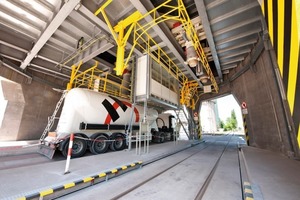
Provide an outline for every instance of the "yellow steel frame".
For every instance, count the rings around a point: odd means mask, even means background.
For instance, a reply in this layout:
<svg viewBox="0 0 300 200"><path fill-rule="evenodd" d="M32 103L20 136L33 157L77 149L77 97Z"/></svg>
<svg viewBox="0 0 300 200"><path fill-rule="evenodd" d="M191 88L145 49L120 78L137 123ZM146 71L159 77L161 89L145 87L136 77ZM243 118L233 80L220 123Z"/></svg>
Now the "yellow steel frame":
<svg viewBox="0 0 300 200"><path fill-rule="evenodd" d="M123 86L123 85L116 82L120 82L126 82L127 81L123 80L117 76L115 76L110 73L97 69L98 63L96 61L95 65L88 69L82 72L78 72L82 64L82 62L81 62L77 65L79 66L74 65L72 66L72 70L71 74L70 81L67 86L67 90L69 90L73 88L79 88L81 87L96 90L100 92L104 92L114 96L130 99L130 97L131 89ZM119 80L117 81L113 81L111 80ZM125 85L129 85L129 82L128 84ZM95 83L98 82L98 84Z"/></svg>
<svg viewBox="0 0 300 200"><path fill-rule="evenodd" d="M189 105L190 107L194 107L194 100L192 100L195 95L199 100L198 93L199 86L196 81L189 81L185 75L166 53L162 49L150 36L147 31L154 26L164 21L171 19L180 21L184 29L189 40L193 42L194 47L200 60L204 67L212 83L214 92L218 92L219 88L213 75L204 52L202 48L196 31L189 17L182 0L178 0L178 5L174 6L170 4L171 0L167 0L156 8L143 15L138 10L125 19L121 21L113 28L105 12L105 8L114 0L107 0L104 5L99 8L95 13L95 15L102 14L118 46L116 66L115 70L117 75L122 75L123 71L128 63L133 53L133 51L136 46L144 52L148 54L170 73L175 78L178 80L182 87L181 92L181 98L180 100L181 104ZM133 43L127 59L124 60L125 50L125 46L130 34L133 30ZM148 16L151 16L153 20L143 25L139 24L139 20L143 19ZM158 16L157 14L157 10L162 7L170 9L169 11ZM174 12L178 12L178 16L171 16L169 15ZM125 29L129 26L125 35Z"/></svg>
<svg viewBox="0 0 300 200"><path fill-rule="evenodd" d="M184 84L181 90L181 94L179 95L181 96L180 103L187 106L188 107L192 108L193 111L195 108L195 106L199 99L199 87L198 83L194 80L195 81L189 81ZM196 101L195 99L196 97Z"/></svg>

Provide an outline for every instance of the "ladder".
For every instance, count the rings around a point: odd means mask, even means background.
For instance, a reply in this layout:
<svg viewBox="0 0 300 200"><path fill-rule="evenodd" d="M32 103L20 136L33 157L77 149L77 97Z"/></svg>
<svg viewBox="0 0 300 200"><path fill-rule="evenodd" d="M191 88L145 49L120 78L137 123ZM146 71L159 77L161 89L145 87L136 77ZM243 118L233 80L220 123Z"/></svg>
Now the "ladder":
<svg viewBox="0 0 300 200"><path fill-rule="evenodd" d="M48 120L48 123L40 139L41 143L45 138L46 134L49 132L52 127L54 123L54 121L56 117L56 115L68 91L66 90L64 91L63 91L62 95L57 103L54 111L52 115Z"/></svg>
<svg viewBox="0 0 300 200"><path fill-rule="evenodd" d="M180 110L174 110L178 120L179 120L179 122L188 138L190 139L189 131L185 128L188 128L188 125L187 127L183 124L188 123L188 120L185 114L183 109L178 109ZM185 119L185 123L184 121Z"/></svg>

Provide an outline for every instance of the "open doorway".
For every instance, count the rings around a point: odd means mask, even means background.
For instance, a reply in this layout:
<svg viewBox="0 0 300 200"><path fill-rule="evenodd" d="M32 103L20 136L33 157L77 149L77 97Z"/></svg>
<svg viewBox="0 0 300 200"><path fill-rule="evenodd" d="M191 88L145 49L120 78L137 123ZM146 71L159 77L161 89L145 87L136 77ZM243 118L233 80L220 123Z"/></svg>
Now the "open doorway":
<svg viewBox="0 0 300 200"><path fill-rule="evenodd" d="M207 101L203 101L201 105L200 113L200 117L202 130L202 134L225 134L232 133L242 135L244 135L244 131L243 120L240 106L239 105L233 95L228 95L226 96Z"/></svg>

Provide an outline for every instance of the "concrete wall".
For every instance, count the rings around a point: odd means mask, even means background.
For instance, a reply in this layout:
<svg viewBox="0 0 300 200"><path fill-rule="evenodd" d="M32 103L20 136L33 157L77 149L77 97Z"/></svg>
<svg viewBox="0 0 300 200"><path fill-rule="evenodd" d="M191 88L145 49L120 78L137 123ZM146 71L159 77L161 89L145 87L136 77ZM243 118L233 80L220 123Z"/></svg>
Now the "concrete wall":
<svg viewBox="0 0 300 200"><path fill-rule="evenodd" d="M0 123L0 141L15 140L18 138L18 135L25 105L25 102L23 94L21 85L17 83L5 80L0 80L0 93L1 111L2 119Z"/></svg>
<svg viewBox="0 0 300 200"><path fill-rule="evenodd" d="M230 74L225 77L225 83L220 88L220 94L210 94L204 95L201 99L202 101L224 95L225 94L231 93L235 96L239 103L243 102L247 102L248 112L246 119L250 139L250 145L256 147L282 153L292 157L300 152L295 144L296 138L295 132L291 131L288 123L288 119L291 115L290 113L284 110L283 101L279 89L274 70L277 66L272 63L270 54L268 50L263 49L262 54L261 52L253 64L253 55L255 50L236 69L232 70ZM231 79L242 70L249 68L247 70L235 79ZM284 114L287 113L288 117Z"/></svg>
<svg viewBox="0 0 300 200"><path fill-rule="evenodd" d="M240 102L246 101L249 113L246 117L250 140L250 145L266 149L282 152L287 154L291 149L288 137L288 129L284 115L284 111L281 104L280 95L270 60L268 52L264 51L253 66L241 76L234 81L231 88L232 92Z"/></svg>
<svg viewBox="0 0 300 200"><path fill-rule="evenodd" d="M51 89L56 86L62 88L65 83L53 78L44 76L44 77L39 74L32 75L33 79L29 85L27 78L19 74L8 68L2 66L0 69L0 75L19 84L10 83L12 84L5 83L4 97L5 96L11 97L8 100L8 107L6 107L5 117L5 124L2 123L2 126L0 130L0 141L9 140L30 140L39 139L47 124L48 116L51 116L59 99L61 94ZM23 99L14 97L14 95L23 96ZM53 86L49 86L49 83L53 83ZM13 120L8 120L6 119L15 119ZM8 138L7 135L11 135Z"/></svg>
<svg viewBox="0 0 300 200"><path fill-rule="evenodd" d="M216 102L214 101L203 101L201 107L200 118L202 126L202 131L205 133L215 133L217 130L217 118L215 110L216 104Z"/></svg>

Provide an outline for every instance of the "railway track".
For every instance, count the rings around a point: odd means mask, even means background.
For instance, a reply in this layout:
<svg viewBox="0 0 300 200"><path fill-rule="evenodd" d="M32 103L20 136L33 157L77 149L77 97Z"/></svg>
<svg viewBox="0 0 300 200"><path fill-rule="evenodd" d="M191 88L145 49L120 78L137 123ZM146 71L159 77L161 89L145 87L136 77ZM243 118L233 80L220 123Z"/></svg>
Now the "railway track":
<svg viewBox="0 0 300 200"><path fill-rule="evenodd" d="M186 171L190 170L191 163L199 163L199 168L205 165L199 162L200 159L209 163L206 168L195 174L194 179L198 178L202 180L189 187L189 193L183 198L185 199L217 199L214 188L225 180L220 180L220 174L222 175L226 164L231 163L229 159L233 158L235 172L233 174L234 179L232 184L228 183L228 185L232 185L232 191L227 193L234 193L233 198L227 198L230 199L244 199L243 188L243 181L242 176L245 172L241 171L239 151L238 144L231 139L235 136L228 135L221 138L221 140L210 141L178 153L179 154L186 154L182 158L171 164L167 167L157 171L149 176L146 177L132 184L128 188L112 193L106 196L102 193L105 187L101 190L101 186L92 186L96 188L87 192L81 191L76 194L60 198L61 199L70 199L74 198L89 199L101 194L102 198L100 199L184 199L179 195L180 187L170 184L181 184L177 180L180 175L178 175L175 181L170 180L169 184L162 184L166 178L177 172L186 166ZM140 170L140 173L148 168L150 168L158 163L154 162L143 166L142 170ZM118 179L128 178L131 181L130 174L117 178ZM115 180L111 180L111 187L118 187L113 185ZM177 155L172 155L167 159L171 160ZM174 193L175 196L171 197L170 193ZM206 158L202 159L205 154ZM164 162L162 160L156 162ZM115 184L119 184L117 180ZM231 182L229 180L225 182Z"/></svg>

